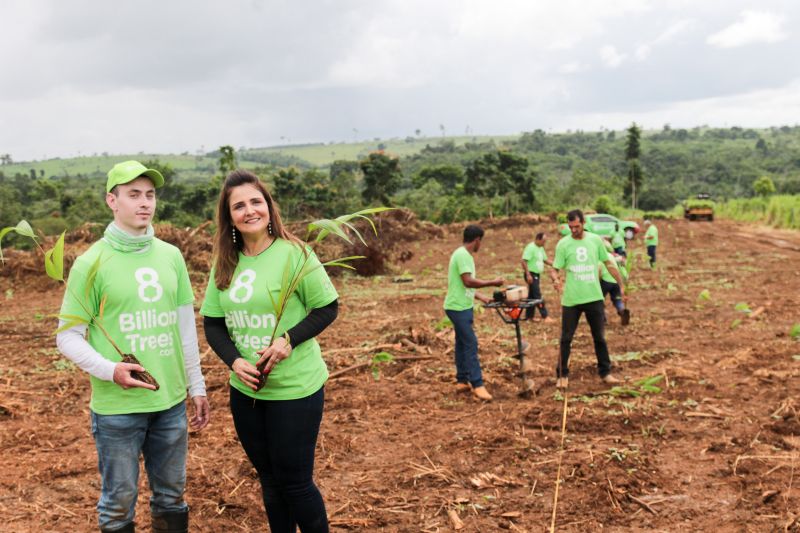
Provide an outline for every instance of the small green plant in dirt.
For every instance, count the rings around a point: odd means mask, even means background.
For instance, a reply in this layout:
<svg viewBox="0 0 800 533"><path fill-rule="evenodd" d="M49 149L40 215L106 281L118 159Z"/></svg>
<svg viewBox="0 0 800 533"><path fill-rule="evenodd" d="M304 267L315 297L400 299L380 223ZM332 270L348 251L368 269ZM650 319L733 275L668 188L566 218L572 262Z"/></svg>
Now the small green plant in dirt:
<svg viewBox="0 0 800 533"><path fill-rule="evenodd" d="M657 384L663 380L663 375L658 374L633 382L631 387L625 386L616 386L603 393L616 397L639 397L653 393L659 393L663 390Z"/></svg>
<svg viewBox="0 0 800 533"><path fill-rule="evenodd" d="M749 315L752 311L749 306L746 302L740 302L736 304L734 308L735 310Z"/></svg>
<svg viewBox="0 0 800 533"><path fill-rule="evenodd" d="M452 328L453 325L451 320L446 316L437 322L433 325L434 330L438 332L448 328Z"/></svg>
<svg viewBox="0 0 800 533"><path fill-rule="evenodd" d="M800 338L800 323L795 323L791 328L789 333L790 337L794 340L799 340Z"/></svg>
<svg viewBox="0 0 800 533"><path fill-rule="evenodd" d="M75 371L77 367L70 361L64 358L60 358L52 362L56 371Z"/></svg>
<svg viewBox="0 0 800 533"><path fill-rule="evenodd" d="M374 380L380 380L380 368L381 364L386 363L390 363L394 361L394 356L388 352L382 351L372 356L370 369Z"/></svg>
<svg viewBox="0 0 800 533"><path fill-rule="evenodd" d="M662 437L665 431L666 423L659 426L654 427L650 425L645 426L641 426L641 430L642 436L646 438L654 437Z"/></svg>
<svg viewBox="0 0 800 533"><path fill-rule="evenodd" d="M738 318L732 321L730 325L730 329L735 329L739 327L742 323L742 320Z"/></svg>
<svg viewBox="0 0 800 533"><path fill-rule="evenodd" d="M10 288L5 290L5 298L6 300L10 300L13 299L14 294L14 290Z"/></svg>
<svg viewBox="0 0 800 533"><path fill-rule="evenodd" d="M711 300L711 294L709 290L707 289L703 289L698 295L697 299L699 303L705 301L710 302Z"/></svg>
<svg viewBox="0 0 800 533"><path fill-rule="evenodd" d="M609 447L607 456L609 460L613 460L619 462L623 462L631 456L634 456L638 454L638 450L636 449L624 448L620 449L615 447Z"/></svg>
<svg viewBox="0 0 800 533"><path fill-rule="evenodd" d="M612 354L610 357L612 361L617 362L623 362L638 361L646 359L651 354L647 351L642 351L638 352L627 352L623 354Z"/></svg>

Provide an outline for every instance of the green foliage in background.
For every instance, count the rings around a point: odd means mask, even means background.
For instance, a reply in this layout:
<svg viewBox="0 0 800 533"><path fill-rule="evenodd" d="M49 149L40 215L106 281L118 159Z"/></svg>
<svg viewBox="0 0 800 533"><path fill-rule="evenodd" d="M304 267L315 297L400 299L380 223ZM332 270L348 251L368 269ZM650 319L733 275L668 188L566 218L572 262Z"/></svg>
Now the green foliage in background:
<svg viewBox="0 0 800 533"><path fill-rule="evenodd" d="M249 168L267 182L288 220L308 220L356 210L376 203L408 207L423 219L444 223L517 213L559 213L575 207L603 211L625 218L635 218L644 212L669 214L681 200L706 191L717 201L715 215L794 229L800 224L796 196L800 191L800 126L786 126L763 129L698 127L689 129L640 130L635 124L626 131L547 133L540 129L513 136L426 137L419 129L405 138L360 140L347 143L288 144L266 148L221 147L217 150L178 154L105 154L30 162L14 162L12 153L0 161L0 227L12 225L24 218L44 234L57 234L91 221L104 226L112 217L104 202L106 171L119 161L133 158L162 171L169 185L159 190L157 220L179 226L195 226L213 217L221 177L233 167ZM6 242L17 246L28 244L10 234ZM637 210L630 210L634 186Z"/></svg>

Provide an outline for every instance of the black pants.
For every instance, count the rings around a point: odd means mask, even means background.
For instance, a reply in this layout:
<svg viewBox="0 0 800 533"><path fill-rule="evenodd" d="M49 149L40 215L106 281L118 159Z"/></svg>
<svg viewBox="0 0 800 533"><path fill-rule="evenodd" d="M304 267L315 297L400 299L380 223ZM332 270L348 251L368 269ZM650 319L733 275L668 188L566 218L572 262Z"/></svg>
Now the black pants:
<svg viewBox="0 0 800 533"><path fill-rule="evenodd" d="M302 533L329 532L327 516L322 497L312 478L316 443L322 416L324 401L324 388L307 397L295 400L256 400L231 387L230 392L230 404L236 431L245 452L257 471L262 488L263 498L271 533L295 533L298 525Z"/></svg>
<svg viewBox="0 0 800 533"><path fill-rule="evenodd" d="M647 253L649 257L651 269L655 264L656 262L656 246L654 245L648 245L647 248Z"/></svg>
<svg viewBox="0 0 800 533"><path fill-rule="evenodd" d="M568 307L562 305L562 330L560 342L560 367L556 367L556 377L568 377L569 373L568 366L572 342L581 314L584 313L589 324L594 343L594 348L598 364L598 373L602 378L611 372L611 363L607 346L604 335L604 300L597 301Z"/></svg>
<svg viewBox="0 0 800 533"><path fill-rule="evenodd" d="M533 282L528 286L529 292L529 298L534 299L541 299L542 295L540 287L540 274L531 272L528 273L532 276ZM548 312L545 306L544 302L543 302L535 307L528 307L525 311L525 319L529 319L533 317L535 313L535 309L538 308L541 314L542 318L546 318L548 316Z"/></svg>
<svg viewBox="0 0 800 533"><path fill-rule="evenodd" d="M619 313L625 308L622 298L620 286L616 283L612 283L601 279L600 283L603 296L609 295L612 303Z"/></svg>

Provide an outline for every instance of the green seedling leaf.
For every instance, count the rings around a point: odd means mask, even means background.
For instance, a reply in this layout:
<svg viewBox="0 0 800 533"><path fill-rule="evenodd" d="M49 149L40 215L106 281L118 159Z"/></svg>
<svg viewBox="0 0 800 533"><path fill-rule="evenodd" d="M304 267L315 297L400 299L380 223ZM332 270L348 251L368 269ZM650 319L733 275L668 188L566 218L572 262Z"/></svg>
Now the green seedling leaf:
<svg viewBox="0 0 800 533"><path fill-rule="evenodd" d="M64 270L63 258L64 250L64 243L65 231L63 231L57 240L53 248L45 253L44 259L45 261L45 269L48 276L57 281L65 281L63 276Z"/></svg>
<svg viewBox="0 0 800 533"><path fill-rule="evenodd" d="M394 360L394 356L391 353L384 351L374 354L372 360L372 364L379 363L390 362Z"/></svg>
<svg viewBox="0 0 800 533"><path fill-rule="evenodd" d="M800 339L800 323L795 323L791 328L789 334L792 339L796 340Z"/></svg>
<svg viewBox="0 0 800 533"><path fill-rule="evenodd" d="M16 226L3 228L0 232L0 262L4 261L2 254L2 238L7 234L12 231L20 235L31 238L36 242L37 240L36 236L32 228L28 222L22 219Z"/></svg>
<svg viewBox="0 0 800 533"><path fill-rule="evenodd" d="M88 302L92 288L98 272L101 265L101 256L98 256L96 260L94 261L87 274L84 290L84 301Z"/></svg>
<svg viewBox="0 0 800 533"><path fill-rule="evenodd" d="M19 234L36 240L36 236L32 228L28 222L24 220L21 220L14 229L15 232Z"/></svg>
<svg viewBox="0 0 800 533"><path fill-rule="evenodd" d="M314 242L319 242L325 238L328 234L332 233L338 236L350 244L352 244L351 240L341 227L342 223L336 220L324 219L320 219L309 224L308 229L309 233L315 230L320 230Z"/></svg>
<svg viewBox="0 0 800 533"><path fill-rule="evenodd" d="M663 380L663 375L657 374L659 375L654 375L635 382L634 383L635 386L643 387L646 386L651 386L655 385L659 383Z"/></svg>
<svg viewBox="0 0 800 533"><path fill-rule="evenodd" d="M107 295L103 295L99 307L98 316L102 321L102 319L104 315L104 310L107 299Z"/></svg>
<svg viewBox="0 0 800 533"><path fill-rule="evenodd" d="M709 290L708 289L704 289L704 290L700 292L698 296L698 300L710 301L711 299L711 295Z"/></svg>
<svg viewBox="0 0 800 533"><path fill-rule="evenodd" d="M449 318L445 316L444 318L437 322L434 326L434 330L438 332L453 326L452 322Z"/></svg>
<svg viewBox="0 0 800 533"><path fill-rule="evenodd" d="M744 302L740 302L735 305L735 310L749 314L751 310L748 304Z"/></svg>
<svg viewBox="0 0 800 533"><path fill-rule="evenodd" d="M742 321L743 320L736 318L738 319L734 319L730 325L730 329L735 329L741 325Z"/></svg>
<svg viewBox="0 0 800 533"><path fill-rule="evenodd" d="M371 362L371 372L373 377L376 381L380 379L380 370L379 365L382 363L392 362L394 360L394 356L387 352L383 351L373 355Z"/></svg>
<svg viewBox="0 0 800 533"><path fill-rule="evenodd" d="M643 359L647 354L647 352L627 352L624 354L617 354L611 355L611 360L617 362L626 362Z"/></svg>
<svg viewBox="0 0 800 533"><path fill-rule="evenodd" d="M348 242L351 241L341 233L341 228L338 232L333 228L337 228L342 224L347 223L355 218L362 218L368 221L374 233L377 235L377 229L374 223L368 216L385 211L395 209L387 207L376 207L361 210L353 213L340 216L333 220L324 219L310 223L307 230L310 233L318 229L320 230L314 242L319 242L325 238L328 234L333 233L338 235ZM332 227L328 223L334 224ZM323 222L323 224L318 223Z"/></svg>
<svg viewBox="0 0 800 533"><path fill-rule="evenodd" d="M608 391L608 394L617 397L629 396L630 397L640 397L641 393L634 389L626 387L615 386Z"/></svg>

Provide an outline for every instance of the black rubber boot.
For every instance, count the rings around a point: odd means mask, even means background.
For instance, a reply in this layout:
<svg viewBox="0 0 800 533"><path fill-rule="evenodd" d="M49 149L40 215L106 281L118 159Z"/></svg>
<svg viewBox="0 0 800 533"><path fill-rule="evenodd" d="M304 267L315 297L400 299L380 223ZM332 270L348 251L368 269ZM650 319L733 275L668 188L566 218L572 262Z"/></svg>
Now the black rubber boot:
<svg viewBox="0 0 800 533"><path fill-rule="evenodd" d="M100 528L100 533L135 533L135 526L134 522L131 522L121 528L115 529L106 529Z"/></svg>
<svg viewBox="0 0 800 533"><path fill-rule="evenodd" d="M188 533L189 514L187 510L183 512L166 513L152 517L152 533Z"/></svg>

